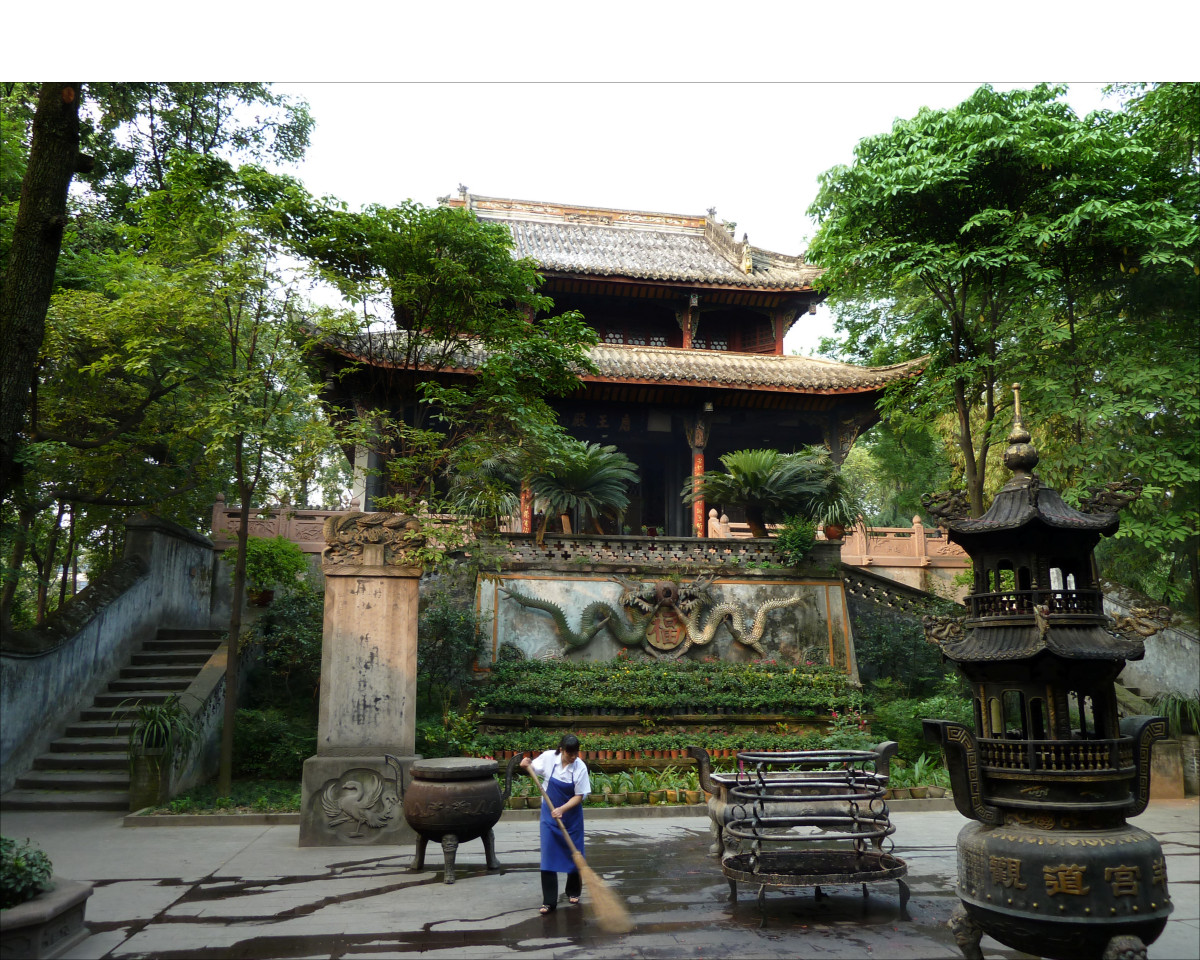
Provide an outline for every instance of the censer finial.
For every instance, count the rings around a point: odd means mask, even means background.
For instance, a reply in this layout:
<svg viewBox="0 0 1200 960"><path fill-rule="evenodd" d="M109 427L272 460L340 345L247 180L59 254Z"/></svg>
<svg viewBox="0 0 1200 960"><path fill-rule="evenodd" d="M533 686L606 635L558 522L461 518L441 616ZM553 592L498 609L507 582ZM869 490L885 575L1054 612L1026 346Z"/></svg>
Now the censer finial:
<svg viewBox="0 0 1200 960"><path fill-rule="evenodd" d="M1020 384L1015 382L1012 386L1014 397L1014 411L1012 428L1007 438L1009 445L1003 456L1004 463L1018 478L1031 475L1033 469L1039 461L1039 456L1031 441L1031 435L1024 425L1021 417L1020 404Z"/></svg>

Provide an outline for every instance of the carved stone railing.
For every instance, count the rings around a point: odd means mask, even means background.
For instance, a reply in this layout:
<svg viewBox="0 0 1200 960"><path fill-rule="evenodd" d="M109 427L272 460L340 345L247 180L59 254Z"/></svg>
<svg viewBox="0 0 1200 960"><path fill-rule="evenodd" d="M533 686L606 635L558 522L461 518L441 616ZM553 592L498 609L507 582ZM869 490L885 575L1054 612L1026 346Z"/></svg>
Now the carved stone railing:
<svg viewBox="0 0 1200 960"><path fill-rule="evenodd" d="M296 544L305 553L320 554L325 546L323 534L324 523L329 517L347 515L350 511L339 509L299 509L284 505L277 505L252 509L249 520L249 534L256 537L271 538L282 536ZM240 506L227 504L219 494L212 513L212 542L220 551L234 545L240 525ZM421 517L425 521L431 522L436 526L457 526L463 523L462 519L451 515L432 514ZM513 527L511 519L500 527L506 531Z"/></svg>

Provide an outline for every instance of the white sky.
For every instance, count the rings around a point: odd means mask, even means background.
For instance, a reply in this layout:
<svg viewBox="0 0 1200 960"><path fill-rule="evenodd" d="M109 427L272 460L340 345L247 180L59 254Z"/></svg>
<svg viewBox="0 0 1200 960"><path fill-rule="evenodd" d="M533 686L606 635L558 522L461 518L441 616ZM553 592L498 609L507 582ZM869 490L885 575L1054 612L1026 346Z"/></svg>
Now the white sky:
<svg viewBox="0 0 1200 960"><path fill-rule="evenodd" d="M713 206L756 246L788 254L801 253L814 229L805 212L816 193L818 173L851 160L854 143L925 107L952 107L985 81L1000 89L1072 78L1070 100L1080 114L1101 106L1100 88L1108 79L1191 79L1200 5L1148 0L1134 7L1117 0L1094 0L1086 6L1027 0L972 5L950 0L899 5L873 0L824 6L764 0L749 5L703 0L612 0L588 3L450 0L435 4L363 2L282 5L211 0L206 4L146 8L116 0L99 19L79 0L66 0L59 9L82 15L61 20L54 48L8 44L11 76L44 74L50 69L106 79L308 78L276 85L308 100L317 124L306 159L296 173L313 193L334 195L353 207L411 199L430 204L463 184L476 194L693 214ZM824 308L797 325L787 349L809 352L830 326ZM26 3L5 15L16 36L41 34L41 7Z"/></svg>
<svg viewBox="0 0 1200 960"><path fill-rule="evenodd" d="M430 205L462 184L480 195L698 215L715 205L719 218L736 221L738 238L745 232L753 245L791 255L803 252L816 226L806 216L824 169L852 161L854 146L862 137L889 129L894 119L913 116L922 106L952 107L976 89L977 83L902 83L626 84L328 83L280 83L276 89L307 99L317 124L299 175L311 192L336 196L354 208L370 202L392 205L408 198ZM830 313L822 307L816 316L803 316L787 339L786 349L811 352L820 336L832 333ZM1072 85L1070 101L1081 114L1101 106L1101 84L1079 84ZM380 117L379 103L387 103L386 120ZM727 119L706 124L704 117ZM1000 89L1019 85L994 83Z"/></svg>

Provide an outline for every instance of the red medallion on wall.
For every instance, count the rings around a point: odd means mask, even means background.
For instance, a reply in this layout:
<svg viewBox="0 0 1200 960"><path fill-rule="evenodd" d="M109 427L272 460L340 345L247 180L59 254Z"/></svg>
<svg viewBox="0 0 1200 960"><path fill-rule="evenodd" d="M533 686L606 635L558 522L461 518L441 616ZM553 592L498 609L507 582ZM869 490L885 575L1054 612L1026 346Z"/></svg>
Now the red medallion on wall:
<svg viewBox="0 0 1200 960"><path fill-rule="evenodd" d="M687 635L687 625L672 605L664 605L659 608L647 631L647 642L656 649L664 652L673 650L683 642Z"/></svg>

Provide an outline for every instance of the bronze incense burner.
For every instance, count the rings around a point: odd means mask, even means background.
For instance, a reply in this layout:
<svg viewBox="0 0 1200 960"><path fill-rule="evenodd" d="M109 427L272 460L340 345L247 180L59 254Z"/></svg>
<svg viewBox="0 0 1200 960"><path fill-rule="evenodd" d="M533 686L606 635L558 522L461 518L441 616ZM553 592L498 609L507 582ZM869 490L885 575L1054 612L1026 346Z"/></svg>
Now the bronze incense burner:
<svg viewBox="0 0 1200 960"><path fill-rule="evenodd" d="M1157 839L1125 821L1145 810L1149 797L1152 742L1167 735L1162 717L1119 717L1114 683L1126 661L1143 657L1142 643L1110 633L1092 553L1100 537L1117 531L1117 513L1083 513L1067 505L1056 491L1041 486L1032 469L1039 459L1020 420L1019 394L1005 462L1014 474L982 518L948 520L949 539L971 554L975 585L961 629L927 622L927 633L972 686L975 728L944 720L924 719L925 739L943 746L958 811L972 820L958 835L958 894L962 902L950 924L966 958L982 958L979 943L984 933L1011 947L1049 958L1145 958L1147 945L1159 937L1172 909L1163 854Z"/></svg>

